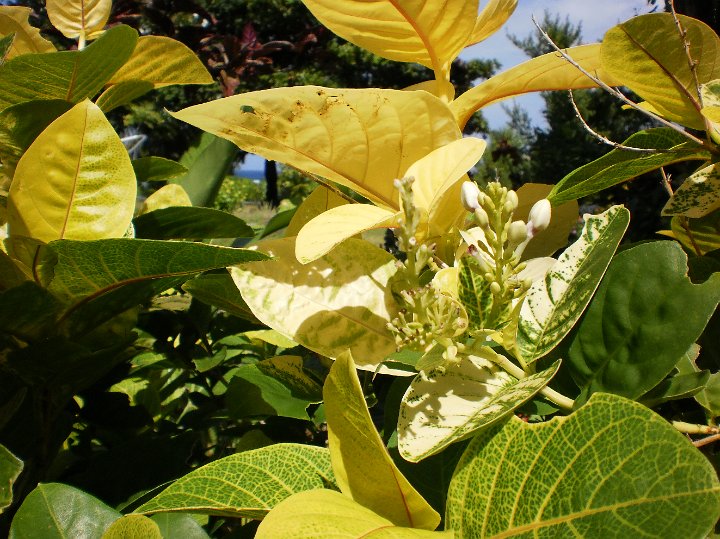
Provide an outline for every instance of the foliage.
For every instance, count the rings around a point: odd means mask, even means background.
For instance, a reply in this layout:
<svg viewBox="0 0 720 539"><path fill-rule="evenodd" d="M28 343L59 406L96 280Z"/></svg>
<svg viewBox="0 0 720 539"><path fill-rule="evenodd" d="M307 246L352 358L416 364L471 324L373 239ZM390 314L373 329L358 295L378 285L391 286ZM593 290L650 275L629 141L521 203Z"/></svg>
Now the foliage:
<svg viewBox="0 0 720 539"><path fill-rule="evenodd" d="M0 396L0 469L3 521L11 537L33 536L40 525L48 536L100 537L241 536L269 537L388 536L504 537L529 534L595 536L706 537L720 517L720 484L710 443L717 438L717 307L720 297L717 251L717 90L720 38L699 21L673 14L652 14L621 23L599 43L544 54L455 95L453 61L463 48L495 33L516 8L513 0L491 0L478 15L478 2L417 3L303 2L329 30L390 61L422 66L429 79L410 88L334 88L315 84L254 90L176 111L171 116L211 132L177 164L155 158L134 164L103 110L168 83L166 67L184 59L171 84L209 83L212 79L190 50L167 38L154 39L121 25L102 30L110 4L54 1L47 11L71 5L57 28L77 40L78 51L54 51L27 22L28 11L0 10L14 20L0 72L0 124L8 235L0 256ZM516 191L491 180L481 189L466 178L486 150L485 140L462 136L470 118L484 106L522 92L622 85L646 100L638 106L666 124L629 137L642 151L620 147L551 185L527 184ZM260 231L210 205L225 175L231 143L310 176L318 185L292 209L277 213ZM628 180L640 172L686 160L701 160L701 168L676 191L663 211L673 216L672 239L620 246L632 213L618 204L582 219L582 229L568 248L568 235L577 223L577 198ZM374 229L390 229L397 239L397 257L362 238ZM138 173L144 181L168 181L135 209ZM679 433L710 434L704 454Z"/></svg>
<svg viewBox="0 0 720 539"><path fill-rule="evenodd" d="M258 201L263 199L264 191L262 185L250 179L246 178L232 176L226 177L221 186L217 196L214 202L214 208L228 212L232 212L238 208L243 202L252 201Z"/></svg>

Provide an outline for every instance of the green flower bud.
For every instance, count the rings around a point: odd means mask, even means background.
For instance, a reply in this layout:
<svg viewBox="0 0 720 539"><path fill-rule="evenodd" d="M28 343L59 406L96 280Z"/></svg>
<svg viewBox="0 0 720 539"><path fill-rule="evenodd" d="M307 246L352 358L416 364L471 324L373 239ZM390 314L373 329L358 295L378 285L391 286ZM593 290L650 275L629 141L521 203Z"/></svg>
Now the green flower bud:
<svg viewBox="0 0 720 539"><path fill-rule="evenodd" d="M515 246L521 244L527 238L528 234L527 225L523 221L519 220L511 223L507 229L507 237L508 241L511 246Z"/></svg>

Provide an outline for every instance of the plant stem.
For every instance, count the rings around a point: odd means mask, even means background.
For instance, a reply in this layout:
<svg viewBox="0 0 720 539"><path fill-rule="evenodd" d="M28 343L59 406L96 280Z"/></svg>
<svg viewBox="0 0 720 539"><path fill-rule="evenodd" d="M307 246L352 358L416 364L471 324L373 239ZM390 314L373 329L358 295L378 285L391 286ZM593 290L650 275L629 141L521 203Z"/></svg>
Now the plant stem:
<svg viewBox="0 0 720 539"><path fill-rule="evenodd" d="M565 411L570 412L573 410L574 404L573 400L547 386L538 392ZM507 358L499 353L494 361L507 372L519 380L528 377L527 373L513 363Z"/></svg>
<svg viewBox="0 0 720 539"><path fill-rule="evenodd" d="M720 428L712 426L707 425L695 424L679 421L672 421L672 426L676 428L679 431L686 434L708 434L713 435L720 434Z"/></svg>

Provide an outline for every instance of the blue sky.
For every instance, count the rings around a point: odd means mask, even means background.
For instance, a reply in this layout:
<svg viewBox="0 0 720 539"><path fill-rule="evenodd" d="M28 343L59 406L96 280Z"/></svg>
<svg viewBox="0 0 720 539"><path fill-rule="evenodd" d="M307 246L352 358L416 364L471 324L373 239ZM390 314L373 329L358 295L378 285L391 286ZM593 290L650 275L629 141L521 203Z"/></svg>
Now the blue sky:
<svg viewBox="0 0 720 539"><path fill-rule="evenodd" d="M483 58L496 58L501 64L500 72L528 59L525 54L514 46L508 38L508 34L525 37L535 29L531 19L533 15L540 22L545 10L568 17L573 23L581 23L584 43L590 43L600 41L607 30L615 25L636 15L648 12L650 8L646 0L518 0L518 7L505 26L489 39L460 53L462 59ZM542 111L543 101L538 94L528 94L514 99L529 112L535 125L543 125ZM482 109L492 129L501 127L507 122L507 116L502 109L501 103ZM247 170L263 169L263 160L256 156L248 155L243 168ZM508 100L503 103L511 104L513 100ZM487 3L481 0L481 8Z"/></svg>

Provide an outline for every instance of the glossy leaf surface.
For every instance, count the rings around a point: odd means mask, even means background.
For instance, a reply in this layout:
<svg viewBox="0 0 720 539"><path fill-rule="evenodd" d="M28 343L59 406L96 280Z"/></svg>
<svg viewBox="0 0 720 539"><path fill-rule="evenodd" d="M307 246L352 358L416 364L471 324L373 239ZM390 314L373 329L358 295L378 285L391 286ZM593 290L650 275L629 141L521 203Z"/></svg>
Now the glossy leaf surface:
<svg viewBox="0 0 720 539"><path fill-rule="evenodd" d="M344 353L337 358L325 383L323 394L328 425L328 440L333 467L340 490L359 504L387 519L395 525L434 530L440 522L440 517L405 478L393 462L371 419L360 384L352 357L349 353Z"/></svg>
<svg viewBox="0 0 720 539"><path fill-rule="evenodd" d="M677 243L668 240L641 244L618 253L613 260L596 294L572 339L568 357L568 365L575 381L581 389L579 405L595 392L608 392L636 399L657 385L669 374L685 351L698 339L720 301L720 274L699 285L691 283L687 276L687 257Z"/></svg>
<svg viewBox="0 0 720 539"><path fill-rule="evenodd" d="M412 462L416 462L441 451L451 444L459 441L505 418L545 386L557 371L557 364L546 370L521 380L515 379L496 366L478 359L466 358L460 364L418 375L414 380L403 397L398 423L398 446L402 457Z"/></svg>
<svg viewBox="0 0 720 539"><path fill-rule="evenodd" d="M256 535L256 539L326 539L330 537L339 537L351 539L371 538L376 539L449 539L455 536L450 532L434 532L426 530L395 526L392 522L340 493L327 490L317 490L298 494L289 498L283 502L262 521Z"/></svg>
<svg viewBox="0 0 720 539"><path fill-rule="evenodd" d="M54 121L34 141L17 164L14 180L10 192L8 214L10 234L32 237L46 242L58 239L90 240L123 236L129 226L135 206L136 182L130 159L124 146L108 121L98 107L86 100L80 103Z"/></svg>
<svg viewBox="0 0 720 539"><path fill-rule="evenodd" d="M133 168L138 182L146 182L163 181L181 176L188 172L187 168L177 162L164 158L152 156L137 158L132 161Z"/></svg>
<svg viewBox="0 0 720 539"><path fill-rule="evenodd" d="M689 55L697 65L691 70L682 40L672 14L666 13L652 13L631 19L609 30L603 39L601 51L602 67L622 84L630 88L667 119L695 129L704 130L705 124L699 109L699 100L696 80L702 83L720 78L720 63L716 62L720 54L720 39L710 27L700 21L678 14L678 20L687 34L686 41L689 45Z"/></svg>
<svg viewBox="0 0 720 539"><path fill-rule="evenodd" d="M629 213L624 207L614 206L602 214L595 216L586 215L584 228L579 239L565 251L543 279L535 282L530 289L521 308L517 337L517 351L522 359L529 363L544 355L557 345L570 330L585 309L597 287L628 225Z"/></svg>
<svg viewBox="0 0 720 539"><path fill-rule="evenodd" d="M15 481L23 469L23 462L2 445L0 445L0 514L11 504L13 497L12 487Z"/></svg>
<svg viewBox="0 0 720 539"><path fill-rule="evenodd" d="M66 51L20 56L5 63L0 70L0 110L14 104L37 99L60 99L75 103L94 96L99 92L115 71L125 63L134 50L137 40L137 32L128 26L119 25L110 29L94 42L81 51Z"/></svg>
<svg viewBox="0 0 720 539"><path fill-rule="evenodd" d="M662 418L643 406L618 396L598 394L571 416L544 423L528 424L516 418L479 436L472 442L458 465L450 488L446 522L460 537L576 537L597 538L642 536L663 539L703 537L711 530L720 514L720 485L710 462Z"/></svg>
<svg viewBox="0 0 720 539"><path fill-rule="evenodd" d="M232 141L242 149L348 186L378 204L392 208L396 203L397 196L392 182L403 175L410 165L434 149L462 137L447 106L437 98L425 92L372 89L332 89L313 86L300 86L251 92L184 109L172 115L178 119Z"/></svg>
<svg viewBox="0 0 720 539"><path fill-rule="evenodd" d="M334 485L328 449L312 446L282 443L228 456L201 467L179 479L159 494L138 508L135 512L145 514L161 512L196 512L233 517L263 518L273 507L292 494Z"/></svg>
<svg viewBox="0 0 720 539"><path fill-rule="evenodd" d="M231 268L231 274L245 301L252 311L263 323L320 354L333 358L349 348L361 368L374 370L383 359L395 351L395 343L386 325L393 317L397 307L387 286L388 281L396 271L395 260L390 254L364 241L351 239L344 242L326 256L304 266L295 259L295 238L280 239L264 241L258 248L276 259Z"/></svg>

